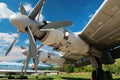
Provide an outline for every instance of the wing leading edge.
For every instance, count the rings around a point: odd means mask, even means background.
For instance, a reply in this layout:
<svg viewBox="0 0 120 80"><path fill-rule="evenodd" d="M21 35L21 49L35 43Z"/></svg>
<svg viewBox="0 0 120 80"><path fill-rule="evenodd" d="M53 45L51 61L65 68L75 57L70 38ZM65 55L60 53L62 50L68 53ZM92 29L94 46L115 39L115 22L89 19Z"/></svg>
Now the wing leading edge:
<svg viewBox="0 0 120 80"><path fill-rule="evenodd" d="M104 48L112 48L120 45L120 7L119 3L120 5L120 0L105 0L104 2L93 17L89 22L83 30L81 35L80 33L80 36L87 42L92 45L94 45Z"/></svg>

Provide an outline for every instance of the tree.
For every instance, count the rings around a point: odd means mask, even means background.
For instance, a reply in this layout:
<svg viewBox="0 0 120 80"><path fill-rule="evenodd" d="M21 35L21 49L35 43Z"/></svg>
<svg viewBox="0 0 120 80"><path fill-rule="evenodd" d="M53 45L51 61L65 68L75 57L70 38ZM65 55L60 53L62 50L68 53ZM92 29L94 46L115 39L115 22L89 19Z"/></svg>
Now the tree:
<svg viewBox="0 0 120 80"><path fill-rule="evenodd" d="M110 71L115 74L120 74L120 59L117 59L115 63L113 64L107 65L103 65L104 70L106 71Z"/></svg>

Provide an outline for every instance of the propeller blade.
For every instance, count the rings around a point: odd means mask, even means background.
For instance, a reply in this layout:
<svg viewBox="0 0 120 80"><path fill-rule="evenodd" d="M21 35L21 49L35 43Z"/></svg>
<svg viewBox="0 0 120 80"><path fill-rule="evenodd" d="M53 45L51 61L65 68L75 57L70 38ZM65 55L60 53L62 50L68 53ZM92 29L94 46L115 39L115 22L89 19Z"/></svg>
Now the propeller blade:
<svg viewBox="0 0 120 80"><path fill-rule="evenodd" d="M27 49L23 46L20 46L21 49Z"/></svg>
<svg viewBox="0 0 120 80"><path fill-rule="evenodd" d="M36 73L37 71L37 66L39 63L39 56L37 50L37 49L33 35L29 27L30 26L27 27L28 31L29 41L30 42L29 47L29 51L27 55L27 58L25 64L25 73L26 71L27 70L30 59L33 58L35 61L34 62Z"/></svg>
<svg viewBox="0 0 120 80"><path fill-rule="evenodd" d="M32 54L29 52L27 56L27 58L24 64L25 74L26 72L28 67Z"/></svg>
<svg viewBox="0 0 120 80"><path fill-rule="evenodd" d="M30 19L34 20L38 13L41 12L43 5L45 1L46 0L39 0L38 2L32 11L29 16Z"/></svg>
<svg viewBox="0 0 120 80"><path fill-rule="evenodd" d="M40 11L36 17L36 20L39 21L40 17Z"/></svg>
<svg viewBox="0 0 120 80"><path fill-rule="evenodd" d="M27 15L27 13L23 5L22 4L21 2L20 5L20 10L21 14L26 15Z"/></svg>
<svg viewBox="0 0 120 80"><path fill-rule="evenodd" d="M24 76L24 72L23 71L25 67L25 65L26 59L23 63L22 70L21 69L22 75L23 76Z"/></svg>
<svg viewBox="0 0 120 80"><path fill-rule="evenodd" d="M20 31L17 36L14 41L13 41L5 54L6 57L11 50L19 37L21 33Z"/></svg>
<svg viewBox="0 0 120 80"><path fill-rule="evenodd" d="M48 23L41 29L56 29L66 27L72 25L72 21L59 21L61 22L56 22Z"/></svg>
<svg viewBox="0 0 120 80"><path fill-rule="evenodd" d="M45 45L41 44L37 49L38 50Z"/></svg>

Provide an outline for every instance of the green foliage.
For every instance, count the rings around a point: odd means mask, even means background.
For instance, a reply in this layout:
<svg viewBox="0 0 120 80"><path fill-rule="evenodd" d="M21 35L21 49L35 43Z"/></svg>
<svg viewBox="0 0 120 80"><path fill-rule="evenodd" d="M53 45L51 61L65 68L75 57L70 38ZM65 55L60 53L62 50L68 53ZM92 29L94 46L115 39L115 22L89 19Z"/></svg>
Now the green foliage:
<svg viewBox="0 0 120 80"><path fill-rule="evenodd" d="M80 68L74 68L74 72L80 72Z"/></svg>
<svg viewBox="0 0 120 80"><path fill-rule="evenodd" d="M48 68L45 70L49 70L47 69L51 70L55 70L64 71L68 73L75 72L93 72L91 71L96 70L90 65L82 67L77 67L76 69L73 65L72 67L72 64L66 64L68 65L64 65L66 66L62 68L57 68L51 67L53 68ZM117 59L115 63L113 64L107 65L103 65L103 69L106 71L109 71L113 73L113 74L120 75L120 59Z"/></svg>
<svg viewBox="0 0 120 80"><path fill-rule="evenodd" d="M87 66L76 68L71 64L68 64L64 67L64 71L68 73L75 72L91 72L95 69L91 67L93 66L88 65L90 66Z"/></svg>
<svg viewBox="0 0 120 80"><path fill-rule="evenodd" d="M28 79L33 80L90 80L91 76L91 73L82 73L81 75L81 71L79 74L72 74L74 73L70 74L60 74L56 75L44 76L43 75L35 76L30 75L29 74ZM120 80L120 75L116 75L118 76L113 76L113 80ZM0 80L2 80L1 78ZM6 79L5 78L5 80L6 80Z"/></svg>
<svg viewBox="0 0 120 80"><path fill-rule="evenodd" d="M89 66L85 66L84 68L85 72L91 72L95 69L90 65Z"/></svg>
<svg viewBox="0 0 120 80"><path fill-rule="evenodd" d="M74 72L91 72L95 69L90 65L88 66L81 67L77 68L74 68Z"/></svg>
<svg viewBox="0 0 120 80"><path fill-rule="evenodd" d="M103 65L104 70L106 71L110 71L115 74L118 75L120 74L120 59L117 59L115 63L116 64L107 65Z"/></svg>
<svg viewBox="0 0 120 80"><path fill-rule="evenodd" d="M120 75L120 59L117 59L115 63L113 64L107 65L103 65L103 69L106 71L109 71L113 73L113 74ZM95 69L94 68L93 69L91 65L88 66L86 66L78 68L74 68L74 72L91 72Z"/></svg>
<svg viewBox="0 0 120 80"><path fill-rule="evenodd" d="M64 68L64 70L68 73L74 72L74 66L71 64L67 64Z"/></svg>

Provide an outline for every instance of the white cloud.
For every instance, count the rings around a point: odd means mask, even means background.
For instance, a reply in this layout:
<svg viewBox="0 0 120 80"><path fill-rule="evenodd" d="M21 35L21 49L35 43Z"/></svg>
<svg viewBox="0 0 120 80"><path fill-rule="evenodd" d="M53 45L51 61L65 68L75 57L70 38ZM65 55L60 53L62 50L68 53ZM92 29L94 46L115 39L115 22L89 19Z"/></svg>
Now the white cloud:
<svg viewBox="0 0 120 80"><path fill-rule="evenodd" d="M25 42L27 44L29 44L29 39L26 39Z"/></svg>
<svg viewBox="0 0 120 80"><path fill-rule="evenodd" d="M21 54L21 50L19 46L14 46L8 55L9 56L5 56L4 57L5 53L10 45L13 41L17 35L17 33L0 33L0 61L6 61L13 60L17 59L15 60L19 59L23 59L25 57Z"/></svg>
<svg viewBox="0 0 120 80"><path fill-rule="evenodd" d="M25 59L26 58L22 53L21 55L21 51L20 47L14 46L10 52L7 56L3 56L6 54L1 54L0 57L0 61L5 61L18 60ZM5 53L7 51L2 51Z"/></svg>
<svg viewBox="0 0 120 80"><path fill-rule="evenodd" d="M4 51L1 47L0 49L0 53L3 53Z"/></svg>
<svg viewBox="0 0 120 80"><path fill-rule="evenodd" d="M20 59L26 57L21 53L21 49L20 46L14 46L13 48L8 55L9 58L9 56L12 57L16 57L13 59L17 58L15 59Z"/></svg>
<svg viewBox="0 0 120 80"><path fill-rule="evenodd" d="M41 14L38 14L36 18L37 20L38 15L41 15L39 17L39 21L43 21L44 20L44 16Z"/></svg>
<svg viewBox="0 0 120 80"><path fill-rule="evenodd" d="M0 20L6 18L8 18L13 14L15 13L9 9L8 8L6 4L4 3L0 3Z"/></svg>
<svg viewBox="0 0 120 80"><path fill-rule="evenodd" d="M24 5L25 10L28 12L29 12L33 9L31 5L32 4L28 4Z"/></svg>
<svg viewBox="0 0 120 80"><path fill-rule="evenodd" d="M3 54L5 51L13 41L17 35L16 33L10 33L12 34L8 33L0 33L0 47L1 51L0 49L0 54Z"/></svg>
<svg viewBox="0 0 120 80"><path fill-rule="evenodd" d="M14 40L17 35L17 33L0 33L0 43L10 43Z"/></svg>
<svg viewBox="0 0 120 80"><path fill-rule="evenodd" d="M2 52L2 54L0 54L0 61L5 61L18 60L25 59L27 57L25 56L21 53L21 50L19 46L14 46L7 56L5 56L5 54L7 50L0 49L0 52Z"/></svg>
<svg viewBox="0 0 120 80"><path fill-rule="evenodd" d="M1 19L5 19L10 17L11 15L16 14L6 6L8 5L4 3L0 3L0 22L1 20ZM26 11L30 13L31 12L33 8L32 8L31 4L27 4L29 3L26 4L22 6L24 6ZM41 13L39 19L41 22L44 18L42 14ZM18 14L20 14L20 12L15 12Z"/></svg>
<svg viewBox="0 0 120 80"><path fill-rule="evenodd" d="M7 50L0 49L0 53L2 52L2 54L0 54L0 60L1 61L5 61L18 60L25 59L26 58L21 52L21 50L19 46L14 46L7 56L5 56L5 54Z"/></svg>

